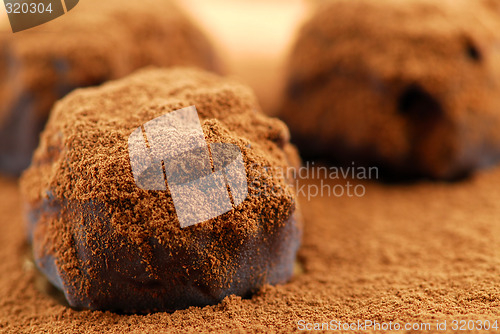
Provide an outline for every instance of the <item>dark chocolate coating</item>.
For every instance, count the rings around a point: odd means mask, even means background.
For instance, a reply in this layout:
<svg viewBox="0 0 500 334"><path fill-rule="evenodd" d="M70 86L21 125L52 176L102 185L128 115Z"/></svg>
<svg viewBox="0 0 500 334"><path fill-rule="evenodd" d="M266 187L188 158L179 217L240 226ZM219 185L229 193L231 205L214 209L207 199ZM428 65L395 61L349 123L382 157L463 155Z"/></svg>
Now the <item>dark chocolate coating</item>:
<svg viewBox="0 0 500 334"><path fill-rule="evenodd" d="M67 272L60 269L60 260L50 255L41 256L40 250L35 247L34 252L35 263L52 284L62 291L71 306L78 308L119 311L129 313L137 312L172 311L193 306L202 306L216 304L229 295L249 296L265 284L285 283L293 273L294 259L300 242L300 231L294 215L270 234L263 231L239 243L227 243L227 249L231 251L230 261L238 262L237 270L228 276L226 285L221 286L203 270L195 270L196 263L210 261L210 253L190 253L188 249L179 248L174 245L165 247L152 238L147 241L154 254L151 265L158 270L153 276L148 270L142 252L129 242L126 237L117 238L108 222L109 217L99 204L91 203L61 205L61 201L53 199L30 211L32 219L29 234L36 234L40 224L44 224L44 219L57 217L67 220L75 220L74 212L83 212L85 218L73 236L79 261L78 270L89 279L88 284L83 289L67 276ZM218 236L199 233L195 235L198 244L209 243ZM40 212L44 212L45 216L41 221Z"/></svg>

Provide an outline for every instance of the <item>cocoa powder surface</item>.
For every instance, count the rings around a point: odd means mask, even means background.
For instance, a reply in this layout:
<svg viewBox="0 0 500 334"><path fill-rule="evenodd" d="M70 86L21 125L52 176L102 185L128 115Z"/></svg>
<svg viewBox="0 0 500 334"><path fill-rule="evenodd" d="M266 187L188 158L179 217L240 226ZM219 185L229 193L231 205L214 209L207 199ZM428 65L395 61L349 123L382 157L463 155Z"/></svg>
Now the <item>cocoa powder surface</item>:
<svg viewBox="0 0 500 334"><path fill-rule="evenodd" d="M313 322L372 320L380 321L429 322L458 319L498 319L500 315L500 254L497 246L500 241L500 228L497 217L500 213L500 168L479 172L474 178L453 184L424 182L407 185L386 185L366 182L366 195L360 198L326 197L300 198L305 219L303 245L298 255L303 269L288 284L266 287L250 299L229 297L217 306L195 307L172 313L155 313L147 315L124 315L108 312L77 311L62 305L37 287L37 277L33 265L26 257L24 224L19 193L16 180L0 179L0 208L2 216L0 227L0 328L7 333L50 332L54 333L193 332L290 332L296 330L298 320ZM320 185L319 180L308 180L303 185ZM326 185L335 186L340 181L326 180Z"/></svg>

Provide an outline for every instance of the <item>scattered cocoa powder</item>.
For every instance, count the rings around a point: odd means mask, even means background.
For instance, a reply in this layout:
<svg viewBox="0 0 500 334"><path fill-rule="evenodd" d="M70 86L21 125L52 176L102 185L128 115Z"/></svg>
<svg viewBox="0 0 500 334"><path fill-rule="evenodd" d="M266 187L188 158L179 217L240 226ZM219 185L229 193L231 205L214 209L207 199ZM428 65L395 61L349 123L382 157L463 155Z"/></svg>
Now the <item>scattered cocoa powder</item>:
<svg viewBox="0 0 500 334"><path fill-rule="evenodd" d="M366 183L366 196L359 198L340 198L314 197L309 202L302 198L302 209L305 219L303 243L299 255L305 271L284 285L266 287L249 299L229 297L218 305L192 308L172 313L157 313L141 316L95 311L76 311L61 305L45 293L38 291L34 283L36 276L31 263L26 260L24 246L25 232L16 180L0 179L0 211L2 215L0 230L0 328L7 333L50 332L56 333L191 332L202 333L230 331L287 333L296 330L298 320L313 322L369 320L412 322L431 322L456 319L482 319L497 320L500 316L500 255L496 245L500 244L500 226L497 222L500 211L500 168L479 172L475 178L453 184L431 183L426 182L410 185L385 185L374 183ZM317 184L318 180L308 180L304 185ZM325 181L332 187L338 181Z"/></svg>

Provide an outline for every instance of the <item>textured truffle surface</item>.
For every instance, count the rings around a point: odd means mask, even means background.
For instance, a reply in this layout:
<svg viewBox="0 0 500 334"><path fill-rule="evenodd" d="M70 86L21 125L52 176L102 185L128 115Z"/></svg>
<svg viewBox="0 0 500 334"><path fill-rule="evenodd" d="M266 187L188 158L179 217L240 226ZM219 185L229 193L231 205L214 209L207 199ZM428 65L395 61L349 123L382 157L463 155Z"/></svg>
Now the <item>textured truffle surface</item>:
<svg viewBox="0 0 500 334"><path fill-rule="evenodd" d="M294 147L290 144L288 130L282 122L262 114L251 91L243 85L194 69L177 68L169 70L148 69L98 88L88 88L75 91L56 104L41 138L40 146L35 152L32 165L23 175L21 184L27 209L28 227L36 264L52 283L61 289L72 307L139 312L177 309L195 305L214 304L231 294L247 296L264 285L285 282L291 277L302 230L297 216L295 194L284 174L272 172L299 164L299 159ZM249 185L247 198L232 210L213 219L181 229L170 191L143 190L134 183L127 144L128 137L138 126L170 112L191 105L196 106L207 143L227 143L235 145L241 150Z"/></svg>
<svg viewBox="0 0 500 334"><path fill-rule="evenodd" d="M61 18L32 29L14 34L4 26L0 32L0 170L13 174L18 174L29 165L32 153L37 145L41 132L54 102L76 88L97 85L109 80L122 77L141 67L149 65L161 66L186 65L217 71L218 65L209 42L192 22L168 0L123 1L113 0L105 1L87 0L80 2L76 8Z"/></svg>
<svg viewBox="0 0 500 334"><path fill-rule="evenodd" d="M352 1L336 0L325 2L302 28L290 59L288 73L288 86L281 116L289 125L293 140L298 144L304 156L325 158L345 163L354 160L383 167L387 175L420 176L442 179L451 179L463 176L478 168L494 163L500 158L500 51L500 22L494 11L478 2L464 1L388 0L380 1L358 0Z"/></svg>

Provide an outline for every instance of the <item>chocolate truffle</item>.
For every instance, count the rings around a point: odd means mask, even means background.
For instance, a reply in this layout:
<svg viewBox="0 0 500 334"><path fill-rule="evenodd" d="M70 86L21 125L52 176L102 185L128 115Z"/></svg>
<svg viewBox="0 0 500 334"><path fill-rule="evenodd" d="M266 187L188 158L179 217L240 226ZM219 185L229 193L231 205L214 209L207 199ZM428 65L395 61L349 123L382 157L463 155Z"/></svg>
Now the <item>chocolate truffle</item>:
<svg viewBox="0 0 500 334"><path fill-rule="evenodd" d="M435 179L457 179L477 169L497 162L500 157L500 32L500 22L494 12L478 2L470 1L433 1L421 0L399 1L339 0L324 2L301 30L290 58L288 69L288 83L281 115L290 128L292 139L299 147L303 156L324 159L339 163L355 162L380 167L386 177L425 177Z"/></svg>
<svg viewBox="0 0 500 334"><path fill-rule="evenodd" d="M209 42L199 30L169 0L161 1L147 0L143 1L85 0L63 17L29 30L13 34L5 26L0 34L0 171L12 174L18 174L29 165L33 151L37 145L40 132L55 101L76 88L101 84L105 81L122 77L139 68L149 65L161 66L184 65L195 66L210 70L217 70L218 66Z"/></svg>
<svg viewBox="0 0 500 334"><path fill-rule="evenodd" d="M231 294L248 296L264 285L286 282L291 276L301 233L295 193L283 171L292 166L296 168L300 161L295 149L289 142L288 129L281 121L265 116L261 111L252 92L245 86L200 70L187 68L142 70L126 78L97 87L77 90L58 102L52 112L30 166L20 179L26 205L29 237L32 243L35 263L53 284L63 291L72 307L130 312L170 311L196 305L214 304ZM239 175L245 178L237 180L236 174L227 173L223 189L232 195L232 209L213 218L182 228L185 216L179 208L177 184L189 181L183 169L201 170L203 161L190 150L179 151L179 147L187 147L195 136L179 136L179 128L160 127L153 129L152 124L195 106L199 116L191 120L201 128L202 142L211 150L210 171L205 176L214 174L234 160L234 151L241 159ZM215 194L201 193L186 200L196 209L212 208L222 203ZM137 159L133 152L142 149L164 155L158 160ZM158 168L163 179L155 185L143 176ZM158 150L158 133L170 131ZM222 144L237 149L229 153L216 149ZM176 156L167 157L169 151L181 152ZM202 146L190 146L204 151Z"/></svg>

